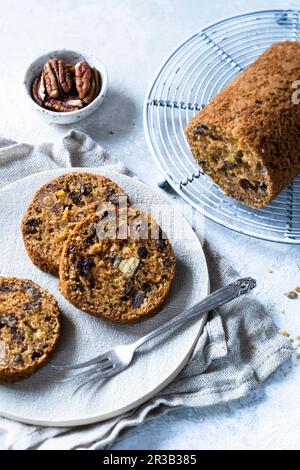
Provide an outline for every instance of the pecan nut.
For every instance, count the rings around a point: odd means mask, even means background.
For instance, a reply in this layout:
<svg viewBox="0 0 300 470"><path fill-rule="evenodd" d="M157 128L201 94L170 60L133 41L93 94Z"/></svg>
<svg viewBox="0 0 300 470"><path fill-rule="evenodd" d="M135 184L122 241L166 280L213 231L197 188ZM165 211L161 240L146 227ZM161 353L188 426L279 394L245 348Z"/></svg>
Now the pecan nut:
<svg viewBox="0 0 300 470"><path fill-rule="evenodd" d="M85 104L89 104L93 101L95 93L95 83L93 71L92 70L91 75L90 86L87 93L82 100Z"/></svg>
<svg viewBox="0 0 300 470"><path fill-rule="evenodd" d="M100 92L100 84L99 73L94 67L92 70L91 83L90 88L87 94L83 99L84 103L86 104L90 104Z"/></svg>
<svg viewBox="0 0 300 470"><path fill-rule="evenodd" d="M83 106L83 102L80 99L76 98L71 98L66 101L66 104L70 107L77 108L77 109L82 107Z"/></svg>
<svg viewBox="0 0 300 470"><path fill-rule="evenodd" d="M33 84L32 89L32 95L34 99L34 100L38 105L42 106L43 103L39 96L39 92L40 80L41 80L40 78L36 78Z"/></svg>
<svg viewBox="0 0 300 470"><path fill-rule="evenodd" d="M59 86L58 84L56 70L57 63L58 62L53 59L51 59L45 64L43 72L44 76L46 92L49 97L54 99L59 98L60 94Z"/></svg>
<svg viewBox="0 0 300 470"><path fill-rule="evenodd" d="M78 92L80 100L81 99L82 99L86 96L90 89L91 83L92 72L91 68L87 62L85 61L81 61L75 65L75 80L76 88Z"/></svg>
<svg viewBox="0 0 300 470"><path fill-rule="evenodd" d="M72 78L73 79L75 75L75 66L72 64L66 63L65 66L69 72L71 74Z"/></svg>
<svg viewBox="0 0 300 470"><path fill-rule="evenodd" d="M43 71L40 78L40 79L38 91L39 98L43 101L42 102L45 100L46 96L46 93L45 84Z"/></svg>
<svg viewBox="0 0 300 470"><path fill-rule="evenodd" d="M78 103L74 106L72 102L73 100L66 99L62 100L58 99L49 98L44 101L44 105L47 109L58 112L68 112L75 111L81 108L81 106L78 106Z"/></svg>
<svg viewBox="0 0 300 470"><path fill-rule="evenodd" d="M58 60L57 66L58 70L58 73L59 83L61 87L63 92L67 94L71 92L72 88L72 78L70 70L67 68L62 60Z"/></svg>
<svg viewBox="0 0 300 470"><path fill-rule="evenodd" d="M93 66L93 71L95 83L95 91L94 98L95 98L99 95L101 87L101 79L99 71L94 67Z"/></svg>

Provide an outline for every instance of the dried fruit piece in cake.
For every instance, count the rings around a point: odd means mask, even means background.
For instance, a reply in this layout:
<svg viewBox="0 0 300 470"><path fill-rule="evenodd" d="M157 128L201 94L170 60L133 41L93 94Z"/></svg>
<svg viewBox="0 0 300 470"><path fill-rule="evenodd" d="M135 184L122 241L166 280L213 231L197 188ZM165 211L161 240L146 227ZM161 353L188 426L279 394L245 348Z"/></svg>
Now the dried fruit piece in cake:
<svg viewBox="0 0 300 470"><path fill-rule="evenodd" d="M23 218L22 225L22 233L26 249L33 263L45 271L57 275L58 273L60 257L64 243L69 233L80 220L96 207L104 203L114 201L117 205L122 195L122 202L126 204L127 197L118 185L106 177L90 173L78 173L66 173L50 181L37 191Z"/></svg>
<svg viewBox="0 0 300 470"><path fill-rule="evenodd" d="M105 319L117 322L129 322L138 320L155 313L159 310L167 296L174 276L176 263L172 248L168 240L163 238L162 232L151 216L130 208L128 212L128 219L126 210L105 210L100 214L92 214L78 224L70 234L65 244L60 265L60 277L59 286L62 293L69 301L82 310Z"/></svg>
<svg viewBox="0 0 300 470"><path fill-rule="evenodd" d="M60 312L56 301L52 295L31 280L0 277L0 382L9 383L27 377L43 365L57 344L60 332Z"/></svg>

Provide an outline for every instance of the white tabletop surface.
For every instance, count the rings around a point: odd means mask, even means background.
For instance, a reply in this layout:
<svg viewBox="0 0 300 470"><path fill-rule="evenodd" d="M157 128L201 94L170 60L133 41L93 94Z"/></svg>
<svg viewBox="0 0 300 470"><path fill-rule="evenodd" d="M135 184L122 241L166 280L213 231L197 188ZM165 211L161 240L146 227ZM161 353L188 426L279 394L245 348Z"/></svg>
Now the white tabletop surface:
<svg viewBox="0 0 300 470"><path fill-rule="evenodd" d="M0 85L1 121L0 132L7 137L26 142L52 141L69 130L69 126L49 125L29 108L21 86L23 73L27 63L44 51L65 48L91 52L98 56L107 67L109 76L109 93L98 113L82 123L77 124L76 128L85 132L132 168L147 183L156 185L161 177L146 145L142 123L142 108L146 89L154 73L171 49L190 34L211 22L223 17L245 11L276 7L299 8L299 1L226 0L203 0L75 0L1 0L0 30L1 54L1 74ZM221 449L300 448L300 378L298 365L286 364L261 387L242 400L202 410L192 408L172 411L131 431L114 445L113 449ZM300 283L300 248L263 242L236 234L209 221L204 221L205 240L222 255L226 256L241 274L252 274L258 281L260 288L258 292L269 313L280 328L288 330L292 336L300 335L300 298L290 301L283 294Z"/></svg>

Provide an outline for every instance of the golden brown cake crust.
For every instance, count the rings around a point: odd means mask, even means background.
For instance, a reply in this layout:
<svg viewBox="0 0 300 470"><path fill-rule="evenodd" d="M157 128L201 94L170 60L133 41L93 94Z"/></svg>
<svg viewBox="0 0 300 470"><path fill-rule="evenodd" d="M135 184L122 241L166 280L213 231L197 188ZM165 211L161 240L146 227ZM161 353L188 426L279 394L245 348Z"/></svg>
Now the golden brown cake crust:
<svg viewBox="0 0 300 470"><path fill-rule="evenodd" d="M292 96L295 91L293 82L300 79L300 42L285 41L273 45L251 65L227 86L200 112L191 120L185 131L192 153L205 172L215 180L225 192L245 203L254 207L261 207L269 203L300 171L300 105L292 103Z"/></svg>
<svg viewBox="0 0 300 470"><path fill-rule="evenodd" d="M8 278L0 277L0 383L10 383L27 377L33 373L45 363L56 346L60 332L60 313L56 300L51 294L29 279Z"/></svg>
<svg viewBox="0 0 300 470"><path fill-rule="evenodd" d="M114 234L104 239L98 237L97 225L100 221L105 224L109 217L107 210L104 217L96 214L89 215L86 219L76 226L66 242L61 259L59 288L63 295L72 303L82 310L107 320L115 322L135 322L157 312L161 307L169 292L175 271L175 259L172 248L167 239L163 239L158 226L150 216L130 208L127 222L120 210L117 214L118 220L122 220L121 226L127 230L128 225L133 229L137 227L138 232L135 237L131 235L120 238ZM145 230L140 230L141 225L146 228L151 227L152 233L161 237L157 239L145 239Z"/></svg>
<svg viewBox="0 0 300 470"><path fill-rule="evenodd" d="M26 249L33 263L41 269L54 275L58 275L60 257L64 243L68 236L70 230L92 210L99 205L115 198L120 194L124 195L124 191L115 183L104 176L88 173L75 172L62 175L44 184L36 193L23 218L22 225L22 233Z"/></svg>

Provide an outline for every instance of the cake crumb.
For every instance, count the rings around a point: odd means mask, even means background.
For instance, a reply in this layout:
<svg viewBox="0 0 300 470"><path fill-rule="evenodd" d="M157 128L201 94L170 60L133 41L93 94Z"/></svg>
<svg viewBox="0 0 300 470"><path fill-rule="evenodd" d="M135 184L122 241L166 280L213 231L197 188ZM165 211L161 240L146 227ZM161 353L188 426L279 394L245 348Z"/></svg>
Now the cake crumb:
<svg viewBox="0 0 300 470"><path fill-rule="evenodd" d="M288 291L290 292L285 293L285 296L289 298L290 299L296 299L298 296L297 292L293 291Z"/></svg>
<svg viewBox="0 0 300 470"><path fill-rule="evenodd" d="M296 292L299 293L300 293L300 286L297 286L295 289Z"/></svg>
<svg viewBox="0 0 300 470"><path fill-rule="evenodd" d="M290 336L288 332L288 331L285 330L281 330L280 333L282 336L289 337Z"/></svg>
<svg viewBox="0 0 300 470"><path fill-rule="evenodd" d="M268 271L269 273L273 273L273 269L270 267L269 266Z"/></svg>

